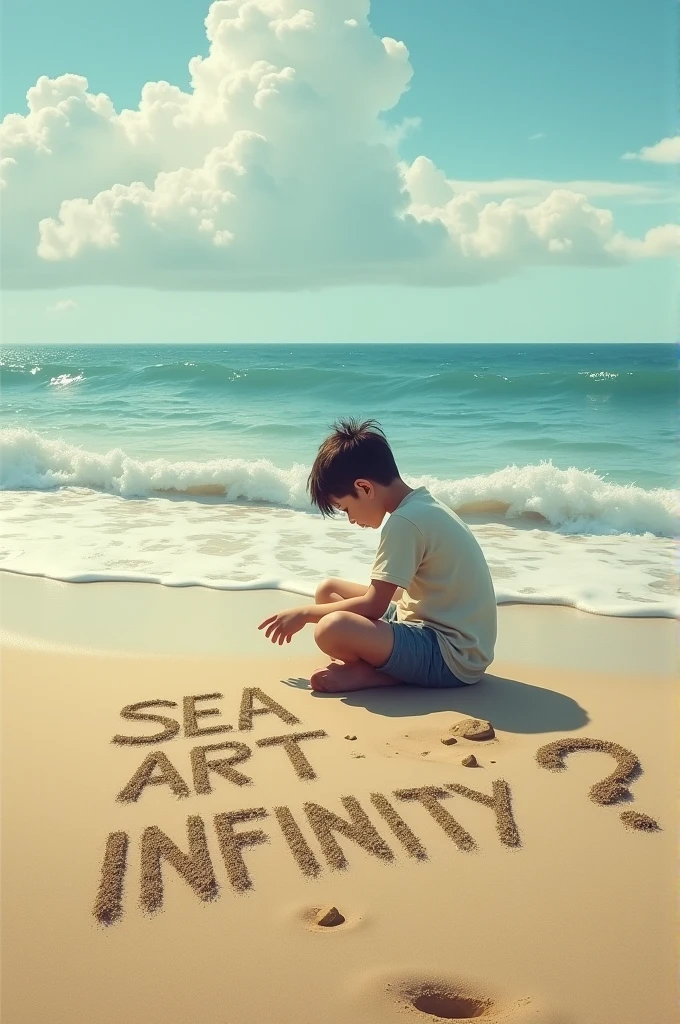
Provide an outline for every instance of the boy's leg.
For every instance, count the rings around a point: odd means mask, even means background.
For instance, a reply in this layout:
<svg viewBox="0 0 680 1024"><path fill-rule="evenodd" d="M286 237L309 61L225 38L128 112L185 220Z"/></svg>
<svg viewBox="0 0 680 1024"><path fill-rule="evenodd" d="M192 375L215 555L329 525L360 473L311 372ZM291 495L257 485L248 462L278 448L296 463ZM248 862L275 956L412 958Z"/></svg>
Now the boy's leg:
<svg viewBox="0 0 680 1024"><path fill-rule="evenodd" d="M315 641L323 652L346 663L362 660L375 667L384 664L388 659L392 651L394 640L392 628L390 624L381 619L375 620L347 611L335 611L321 618L315 628Z"/></svg>
<svg viewBox="0 0 680 1024"><path fill-rule="evenodd" d="M385 664L392 651L394 639L391 626L382 620L372 620L350 612L338 611L325 616L318 623L315 630L315 641L322 651L331 657L343 661L342 665L333 664L311 676L312 688L329 692L356 690L376 686L395 685L398 681L378 671L375 666Z"/></svg>
<svg viewBox="0 0 680 1024"><path fill-rule="evenodd" d="M330 663L326 668L315 671L312 675L310 680L312 690L332 693L353 691L377 687L396 685L399 681L378 671L367 663L362 661L357 661L347 664Z"/></svg>
<svg viewBox="0 0 680 1024"><path fill-rule="evenodd" d="M359 584L344 580L340 578L330 578L325 580L316 588L315 595L315 604L328 604L358 596L364 596L368 588L364 585Z"/></svg>

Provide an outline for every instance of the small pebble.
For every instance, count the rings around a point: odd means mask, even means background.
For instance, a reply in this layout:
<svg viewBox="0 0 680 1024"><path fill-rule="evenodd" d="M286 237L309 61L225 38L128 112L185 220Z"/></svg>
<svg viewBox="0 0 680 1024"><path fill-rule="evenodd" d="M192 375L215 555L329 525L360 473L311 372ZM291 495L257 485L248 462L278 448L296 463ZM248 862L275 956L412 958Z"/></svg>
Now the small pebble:
<svg viewBox="0 0 680 1024"><path fill-rule="evenodd" d="M337 907L333 906L321 909L317 917L316 922L319 926L327 927L331 927L339 925L345 922L345 918L339 911Z"/></svg>
<svg viewBox="0 0 680 1024"><path fill-rule="evenodd" d="M474 767L478 766L477 760L474 754L470 754L463 758L461 762L462 765L468 767Z"/></svg>
<svg viewBox="0 0 680 1024"><path fill-rule="evenodd" d="M349 740L353 741L357 739L357 736L352 734L346 734L344 738L348 740Z"/></svg>
<svg viewBox="0 0 680 1024"><path fill-rule="evenodd" d="M452 745L457 743L457 739L453 736L445 736L441 738L441 743L445 745Z"/></svg>

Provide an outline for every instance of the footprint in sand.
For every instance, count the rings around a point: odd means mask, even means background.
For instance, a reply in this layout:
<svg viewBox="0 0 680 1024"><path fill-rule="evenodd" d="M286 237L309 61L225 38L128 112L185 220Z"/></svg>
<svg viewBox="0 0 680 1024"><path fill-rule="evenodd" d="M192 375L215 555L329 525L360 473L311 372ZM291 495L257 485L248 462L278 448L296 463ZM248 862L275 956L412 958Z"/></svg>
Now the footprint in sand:
<svg viewBox="0 0 680 1024"><path fill-rule="evenodd" d="M493 1024L550 1024L557 1019L538 1006L530 997L514 999L496 995L488 995L465 983L446 979L426 980L417 980L412 977L405 981L388 984L388 992L402 1005L403 1009L411 1011L411 1019L433 1024L437 1021L458 1021L474 1019Z"/></svg>
<svg viewBox="0 0 680 1024"><path fill-rule="evenodd" d="M436 1022L478 1020L488 1024L565 1024L565 1017L532 996L505 991L494 983L487 983L481 978L474 980L414 970L379 970L364 972L348 987L357 1003L370 1011L370 1019L376 1021L394 1021L403 1019L414 1024L436 1024Z"/></svg>
<svg viewBox="0 0 680 1024"><path fill-rule="evenodd" d="M439 1020L463 1020L486 1017L488 1019L494 1005L492 1001L459 995L453 992L435 991L430 990L426 987L424 991L413 996L410 1001L412 1007L424 1015L433 1017Z"/></svg>

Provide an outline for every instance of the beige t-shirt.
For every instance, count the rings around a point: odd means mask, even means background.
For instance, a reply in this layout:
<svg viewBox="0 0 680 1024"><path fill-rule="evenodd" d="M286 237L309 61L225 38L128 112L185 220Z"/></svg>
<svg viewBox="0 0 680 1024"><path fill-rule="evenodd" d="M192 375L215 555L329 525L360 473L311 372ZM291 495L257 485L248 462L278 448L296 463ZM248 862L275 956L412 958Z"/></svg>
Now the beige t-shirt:
<svg viewBox="0 0 680 1024"><path fill-rule="evenodd" d="M407 495L384 524L371 576L372 580L386 581L404 589L404 593L397 603L397 621L421 623L436 632L445 663L460 680L467 683L477 682L493 659L497 630L497 615L494 588L484 555L471 530L452 510L439 501L424 487L419 487Z"/></svg>

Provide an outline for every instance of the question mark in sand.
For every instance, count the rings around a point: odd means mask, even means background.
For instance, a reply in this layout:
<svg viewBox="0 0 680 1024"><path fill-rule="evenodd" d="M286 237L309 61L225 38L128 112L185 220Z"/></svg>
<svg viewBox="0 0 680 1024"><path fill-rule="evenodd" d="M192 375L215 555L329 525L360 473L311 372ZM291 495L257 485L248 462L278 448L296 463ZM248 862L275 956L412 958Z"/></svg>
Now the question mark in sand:
<svg viewBox="0 0 680 1024"><path fill-rule="evenodd" d="M557 740L541 747L536 753L536 760L540 766L554 772L559 772L565 769L564 759L566 754L580 750L591 750L610 754L616 759L617 765L613 772L590 788L589 797L596 803L602 805L614 804L623 800L631 795L629 785L642 769L637 755L614 742L583 737L574 737ZM659 831L659 825L654 819L640 812L634 811L625 811L619 816L626 827L644 831Z"/></svg>

